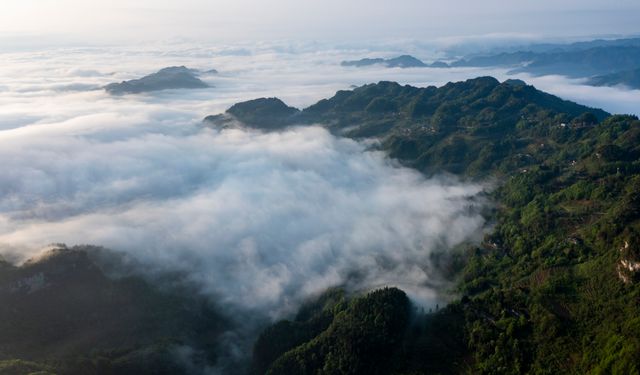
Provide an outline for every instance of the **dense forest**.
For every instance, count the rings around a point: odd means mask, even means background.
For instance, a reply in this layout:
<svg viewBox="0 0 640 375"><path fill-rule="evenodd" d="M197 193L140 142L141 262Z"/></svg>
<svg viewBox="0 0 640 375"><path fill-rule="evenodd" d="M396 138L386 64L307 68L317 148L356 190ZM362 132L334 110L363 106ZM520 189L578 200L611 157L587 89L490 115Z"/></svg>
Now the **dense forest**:
<svg viewBox="0 0 640 375"><path fill-rule="evenodd" d="M261 374L640 374L640 121L634 116L612 115L549 95L519 80L498 81L488 76L439 87L418 88L385 81L342 92L301 111L273 98L236 104L224 114L207 117L206 126L231 126L238 123L270 131L293 125L323 124L333 133L356 139L379 138L373 146L426 175L452 173L473 181L492 181L495 208L490 214L494 226L483 242L452 253L453 266L447 268L455 284L452 303L425 311L415 308L403 291L391 287L354 295L336 287L304 305L293 319L280 321L263 331L254 346L251 372ZM176 343L191 348L192 360L215 362L215 347L225 321L203 300L178 290L157 290L136 277L112 278L97 255L105 250L61 247L50 256L18 267L0 261L0 328L11 335L0 337L0 374L28 373L101 374L189 372L174 362L167 348ZM56 295L38 293L45 278L54 284ZM36 306L54 307L45 320ZM87 351L94 341L102 344Z"/></svg>

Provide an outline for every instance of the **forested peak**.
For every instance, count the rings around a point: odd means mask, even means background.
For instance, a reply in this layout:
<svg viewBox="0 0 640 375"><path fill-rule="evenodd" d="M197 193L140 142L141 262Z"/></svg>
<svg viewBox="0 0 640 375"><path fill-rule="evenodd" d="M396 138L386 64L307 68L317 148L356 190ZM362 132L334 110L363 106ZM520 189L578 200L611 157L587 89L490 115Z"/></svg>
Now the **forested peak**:
<svg viewBox="0 0 640 375"><path fill-rule="evenodd" d="M349 91L339 91L331 98L319 102L305 109L304 114L326 116L332 112L353 112L374 110L374 112L393 112L410 117L431 116L439 109L454 116L465 112L476 113L486 109L502 110L502 114L511 117L521 115L520 111L531 106L556 113L565 113L574 117L586 112L593 112L599 120L609 115L604 111L583 106L540 91L520 80L508 80L502 83L493 77L486 76L458 82L450 82L438 88L433 86L421 88L386 81L362 86Z"/></svg>
<svg viewBox="0 0 640 375"><path fill-rule="evenodd" d="M273 97L271 98L260 98L238 103L229 108L227 112L236 116L242 116L249 112L260 113L269 115L290 114L297 112L297 109L288 106L280 99Z"/></svg>
<svg viewBox="0 0 640 375"><path fill-rule="evenodd" d="M260 98L252 100L238 103L229 108L226 113L247 126L252 127L268 129L272 130L282 128L288 126L293 120L294 116L298 114L299 110L293 107L288 106L281 100L277 98ZM211 116L207 118L211 121L216 117Z"/></svg>

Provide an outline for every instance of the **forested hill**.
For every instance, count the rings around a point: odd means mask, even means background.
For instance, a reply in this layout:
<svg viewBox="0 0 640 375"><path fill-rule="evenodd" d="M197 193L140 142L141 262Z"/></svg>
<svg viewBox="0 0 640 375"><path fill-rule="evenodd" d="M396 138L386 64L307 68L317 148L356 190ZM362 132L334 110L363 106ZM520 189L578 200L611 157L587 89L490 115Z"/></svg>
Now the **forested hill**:
<svg viewBox="0 0 640 375"><path fill-rule="evenodd" d="M170 279L161 286L133 273L129 275L119 253L100 248L84 246L70 248L57 244L52 250L19 266L14 266L0 259L0 375L49 374L89 375L94 374L124 375L129 374L193 374L185 361L193 367L216 362L217 349L223 332L230 324L209 305L208 300L189 288L181 286L176 280Z"/></svg>
<svg viewBox="0 0 640 375"><path fill-rule="evenodd" d="M393 290L351 299L330 292L292 321L280 322L264 332L254 351L255 373L358 373L358 369L367 369L367 374L566 374L638 374L640 351L640 122L635 116L615 116L554 97L518 81L497 82L494 78L485 77L438 87L418 88L385 82L344 91L299 112L286 110L281 125L321 123L336 133L355 138L374 137L381 139L381 148L405 163L428 173L453 172L469 178L491 178L499 182L492 196L499 207L493 218L497 225L480 246L469 248L464 254L464 266L458 271L457 300L445 308L419 316L413 323L404 316L405 302ZM248 121L247 126L262 127L246 105L241 113L230 113L209 120L215 125L222 121ZM277 108L287 105L274 98L268 101ZM278 346L264 345L277 339Z"/></svg>
<svg viewBox="0 0 640 375"><path fill-rule="evenodd" d="M420 88L389 82L366 85L350 91L339 91L332 98L321 101L299 112L275 98L264 98L234 105L227 112L226 116L209 116L205 121L219 125L225 124L233 118L248 126L271 130L295 124L322 124L335 133L353 138L377 137L383 141L383 149L393 157L427 173L449 172L474 176L484 176L496 172L504 173L522 167L539 163L546 155L560 147L574 135L583 132L609 116L605 111L580 105L543 92L518 80L508 80L502 83L491 77L482 77L461 82L449 83L439 88L433 87Z"/></svg>

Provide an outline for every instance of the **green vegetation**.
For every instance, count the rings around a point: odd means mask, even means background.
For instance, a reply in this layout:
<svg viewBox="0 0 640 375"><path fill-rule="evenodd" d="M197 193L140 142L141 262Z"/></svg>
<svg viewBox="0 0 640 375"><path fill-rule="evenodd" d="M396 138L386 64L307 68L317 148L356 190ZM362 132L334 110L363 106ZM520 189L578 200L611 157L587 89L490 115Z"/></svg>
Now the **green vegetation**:
<svg viewBox="0 0 640 375"><path fill-rule="evenodd" d="M65 374L177 374L189 372L180 361L180 352L189 347L191 362L214 363L218 338L226 324L208 305L207 301L192 291L166 287L160 290L141 278L132 276L112 278L106 276L110 267L116 266L121 272L126 269L114 254L100 248L82 247L68 248L60 245L43 257L26 263L19 267L0 264L0 367L0 374L52 373Z"/></svg>
<svg viewBox="0 0 640 375"><path fill-rule="evenodd" d="M375 136L383 140L381 148L406 164L428 173L456 172L471 179L495 179L498 185L492 194L499 207L494 214L495 228L480 246L468 250L458 286L459 300L432 314L416 314L410 325L397 314L396 332L384 331L385 340L367 328L370 321L363 317L385 314L379 303L367 302L367 313L362 317L341 306L340 313L350 317L339 319L335 309L323 316L333 317L331 325L312 324L310 320L280 323L272 328L279 337L290 337L278 358L259 368L269 368L272 373L371 373L371 367L345 367L345 362L357 366L373 358L380 361L374 368L389 374L559 374L639 374L640 364L640 122L635 116L614 116L553 97L516 82L499 83L491 78L481 78L438 88L421 89L385 82L342 92L303 111L300 118L309 122L322 121L333 131L357 138ZM370 344L378 339L396 343L386 349L388 356L380 356L376 345ZM340 341L348 337L355 344L348 349Z"/></svg>
<svg viewBox="0 0 640 375"><path fill-rule="evenodd" d="M607 116L606 112L565 101L515 81L500 82L490 77L482 77L464 82L450 83L442 87L417 88L388 82L364 86L354 90L338 92L333 98L321 101L303 111L301 116L304 122L329 124L331 130L352 138L379 137L383 139L382 148L392 156L428 174L447 172L476 176L508 173L518 168L539 163L541 158L555 151L559 143L568 143L579 134Z"/></svg>
<svg viewBox="0 0 640 375"><path fill-rule="evenodd" d="M495 231L488 237L485 246L474 251L464 272L461 292L468 296L467 332L470 352L475 354L475 371L482 373L524 373L629 374L638 373L638 359L640 355L640 287L632 278L625 280L620 266L622 261L637 261L640 248L640 210L639 138L640 123L635 117L614 116L574 137L571 142L559 143L558 151L550 154L535 167L510 175L494 196L503 203Z"/></svg>
<svg viewBox="0 0 640 375"><path fill-rule="evenodd" d="M245 102L236 104L230 108L227 112L237 118L245 124L250 126L255 124L259 124L264 128L274 129L283 127L291 123L291 119L300 112L296 109L288 106L278 98L261 98Z"/></svg>
<svg viewBox="0 0 640 375"><path fill-rule="evenodd" d="M292 345L283 348L277 360L267 367L261 362L257 367L258 373L263 373L265 368L267 374L334 374L342 373L365 374L387 374L395 365L396 352L400 350L405 329L409 323L410 307L409 301L404 292L394 288L384 288L347 302L344 298L332 299L306 320L276 325L262 335L256 345L256 358L263 358L267 342L286 342ZM332 322L314 338L300 345L294 346L299 340L301 328L317 328L317 321L327 320L329 317ZM291 325L297 329L290 329Z"/></svg>
<svg viewBox="0 0 640 375"><path fill-rule="evenodd" d="M396 288L385 288L370 293L364 296L347 298L340 290L329 291L309 306L303 307L294 321L282 321L264 331L254 346L254 374L402 374L429 373L452 374L462 365L466 349L464 334L460 328L464 326L464 310L456 303L436 312L427 314L413 310L405 294Z"/></svg>

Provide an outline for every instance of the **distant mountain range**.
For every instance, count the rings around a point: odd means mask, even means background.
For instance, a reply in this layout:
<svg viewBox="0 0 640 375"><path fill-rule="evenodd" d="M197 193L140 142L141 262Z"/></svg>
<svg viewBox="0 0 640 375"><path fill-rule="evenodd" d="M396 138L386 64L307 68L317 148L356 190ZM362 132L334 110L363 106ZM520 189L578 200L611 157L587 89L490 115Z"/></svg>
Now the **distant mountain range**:
<svg viewBox="0 0 640 375"><path fill-rule="evenodd" d="M364 58L359 60L347 61L343 61L340 65L347 67L363 67L377 65L385 66L391 68L404 68L427 67L446 67L447 65L441 62L437 62L432 64L427 64L412 56L408 55L403 55L397 57L388 59L380 58Z"/></svg>
<svg viewBox="0 0 640 375"><path fill-rule="evenodd" d="M596 76L591 78L587 81L589 85L598 86L614 86L621 85L626 86L632 88L640 89L640 68L632 70L622 71L606 75Z"/></svg>
<svg viewBox="0 0 640 375"><path fill-rule="evenodd" d="M478 55L455 61L448 65L452 67L503 67L512 68L511 73L528 73L536 76L553 74L562 75L573 78L591 78L596 76L600 77L586 82L596 86L621 84L633 88L640 88L638 82L634 77L633 71L640 69L640 39L620 39L609 41L601 40L589 42L583 42L566 45L540 45L513 52L503 52L496 54Z"/></svg>
<svg viewBox="0 0 640 375"><path fill-rule="evenodd" d="M166 67L155 73L145 76L141 78L117 83L112 83L104 87L107 92L113 95L133 94L170 89L194 89L209 88L207 84L198 78L200 71L182 66ZM214 69L204 73L207 74L213 74L218 73Z"/></svg>
<svg viewBox="0 0 640 375"><path fill-rule="evenodd" d="M602 47L616 47L623 46L640 47L640 38L620 38L616 39L599 39L568 43L538 43L507 47L500 47L482 54L487 55L492 55L511 52L527 51L539 53L560 52L572 52Z"/></svg>
<svg viewBox="0 0 640 375"><path fill-rule="evenodd" d="M636 75L640 67L640 38L630 38L632 39L598 40L565 44L536 44L525 46L500 49L484 54L474 54L467 57L449 62L438 61L428 64L410 55L404 55L389 59L379 58L366 58L358 60L344 61L340 65L348 67L365 67L375 65L404 68L420 67L443 68L468 67L478 67L482 68L493 67L509 68L511 73L528 73L536 76L549 75L562 75L572 78L588 78L587 84L597 86L608 86L621 85L640 90L640 85Z"/></svg>

